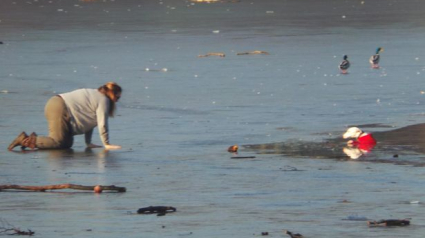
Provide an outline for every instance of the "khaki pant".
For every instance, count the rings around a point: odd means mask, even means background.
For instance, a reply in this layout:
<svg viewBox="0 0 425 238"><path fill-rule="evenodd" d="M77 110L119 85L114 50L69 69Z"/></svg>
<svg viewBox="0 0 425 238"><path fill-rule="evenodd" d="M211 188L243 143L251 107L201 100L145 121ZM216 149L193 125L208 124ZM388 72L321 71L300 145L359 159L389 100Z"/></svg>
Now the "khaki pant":
<svg viewBox="0 0 425 238"><path fill-rule="evenodd" d="M40 149L64 149L71 148L73 144L73 135L71 126L70 121L71 119L70 114L63 99L59 96L54 96L47 101L45 108L45 116L47 120L49 131L49 137L37 136L36 147Z"/></svg>

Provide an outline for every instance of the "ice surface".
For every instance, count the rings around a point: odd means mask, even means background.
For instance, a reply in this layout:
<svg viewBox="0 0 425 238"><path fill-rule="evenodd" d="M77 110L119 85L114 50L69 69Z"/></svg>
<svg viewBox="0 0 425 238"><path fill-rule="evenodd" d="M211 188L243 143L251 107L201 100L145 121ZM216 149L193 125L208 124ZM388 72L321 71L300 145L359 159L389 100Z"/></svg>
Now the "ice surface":
<svg viewBox="0 0 425 238"><path fill-rule="evenodd" d="M316 146L324 140L339 137L348 125L379 125L364 128L373 132L386 131L424 122L424 105L425 33L423 17L425 2L412 0L341 1L337 0L272 0L228 1L212 3L164 0L32 1L2 0L0 4L0 103L0 143L4 150L0 151L1 184L40 185L64 183L114 185L128 187L126 194L56 192L52 193L0 192L1 218L22 229L31 229L41 237L180 237L246 237L266 231L277 238L286 229L311 237L403 237L408 231L409 237L423 237L424 209L421 203L413 206L402 202L421 200L423 187L423 168L411 165L423 162L423 151L413 150L406 154L400 152L405 147L397 147L386 155L384 150L372 151L365 160L352 161L338 148L330 151L332 156L268 153L256 154L256 150L240 149L239 156L256 156L248 160L233 160L226 150L229 145L255 145L292 143L294 152L302 146ZM118 82L124 89L118 108L118 115L110 121L111 142L124 146L120 151L85 150L83 137L77 137L72 151L44 151L23 154L5 151L8 144L22 131L48 133L43 111L45 102L53 95L83 87L96 88L109 80ZM414 225L406 229L369 229L364 221L341 221L351 214L360 214L370 219L411 218ZM133 215L139 207L152 206L175 206L178 212L161 217ZM384 48L379 70L371 70L368 60L378 46ZM340 75L338 66L343 55L348 55L351 63L348 75ZM197 58L208 52L224 52L226 57ZM236 56L237 52L256 51L266 51L271 54ZM297 168L297 171L285 171L286 166ZM99 140L96 132L93 141Z"/></svg>

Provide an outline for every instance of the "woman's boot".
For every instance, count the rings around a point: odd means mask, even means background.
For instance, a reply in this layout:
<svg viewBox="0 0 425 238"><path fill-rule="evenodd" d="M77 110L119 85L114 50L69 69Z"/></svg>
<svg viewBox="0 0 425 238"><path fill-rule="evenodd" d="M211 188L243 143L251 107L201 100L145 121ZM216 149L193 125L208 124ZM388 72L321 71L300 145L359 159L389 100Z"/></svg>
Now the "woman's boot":
<svg viewBox="0 0 425 238"><path fill-rule="evenodd" d="M19 146L23 146L23 144L22 144L27 137L28 139L28 135L24 132L22 132L22 134L21 132L9 146L8 149L10 151L12 151L14 147Z"/></svg>

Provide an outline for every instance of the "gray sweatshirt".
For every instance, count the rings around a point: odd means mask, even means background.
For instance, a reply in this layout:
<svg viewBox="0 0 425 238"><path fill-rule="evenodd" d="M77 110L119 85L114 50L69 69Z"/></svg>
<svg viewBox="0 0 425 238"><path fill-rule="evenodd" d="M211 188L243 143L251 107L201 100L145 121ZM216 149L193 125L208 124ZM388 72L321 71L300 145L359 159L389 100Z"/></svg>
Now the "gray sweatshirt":
<svg viewBox="0 0 425 238"><path fill-rule="evenodd" d="M93 130L96 126L98 126L100 138L103 144L105 145L109 144L108 127L108 123L109 99L103 94L96 89L79 89L68 93L59 94L64 100L71 115L71 123L74 136L75 135L85 134L85 140L86 144L90 144Z"/></svg>

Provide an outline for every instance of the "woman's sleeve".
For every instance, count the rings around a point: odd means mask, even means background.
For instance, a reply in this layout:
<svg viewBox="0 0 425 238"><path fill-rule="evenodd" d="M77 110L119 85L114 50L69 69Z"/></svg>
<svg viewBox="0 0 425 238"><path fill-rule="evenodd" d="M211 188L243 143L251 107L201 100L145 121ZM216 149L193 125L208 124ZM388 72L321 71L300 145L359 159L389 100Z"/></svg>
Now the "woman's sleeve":
<svg viewBox="0 0 425 238"><path fill-rule="evenodd" d="M96 112L97 117L97 121L99 132L100 138L104 146L109 144L108 116L109 118L108 113L109 105L108 100L105 96L105 100L99 103L99 106Z"/></svg>

